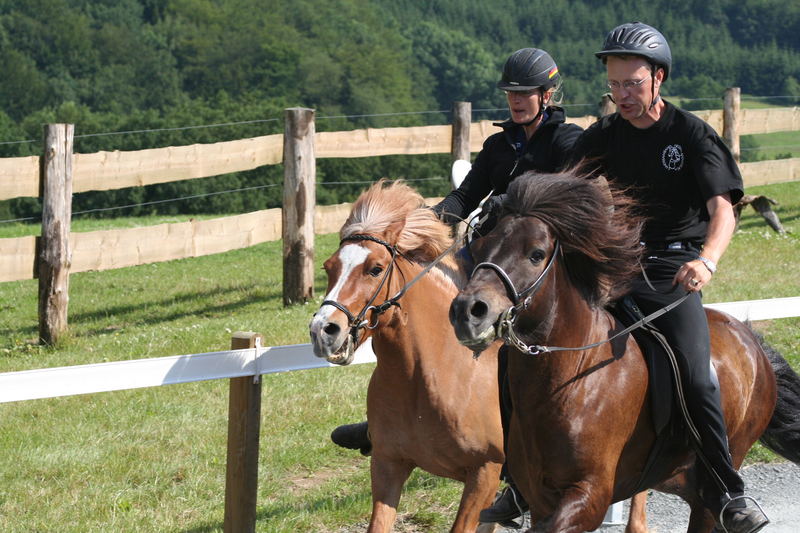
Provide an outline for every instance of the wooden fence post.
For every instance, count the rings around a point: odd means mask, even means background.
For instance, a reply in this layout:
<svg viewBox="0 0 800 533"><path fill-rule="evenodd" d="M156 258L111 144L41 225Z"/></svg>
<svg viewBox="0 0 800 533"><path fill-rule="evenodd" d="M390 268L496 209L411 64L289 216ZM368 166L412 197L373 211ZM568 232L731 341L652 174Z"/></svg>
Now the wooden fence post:
<svg viewBox="0 0 800 533"><path fill-rule="evenodd" d="M605 93L601 98L599 105L599 113L600 117L615 113L617 110L616 105L613 101L610 93Z"/></svg>
<svg viewBox="0 0 800 533"><path fill-rule="evenodd" d="M283 162L284 166L284 185L282 215L283 261L283 297L284 305L304 302L313 298L314 225L316 168L315 163L315 133L314 110L303 108L290 108L285 110L285 124Z"/></svg>
<svg viewBox="0 0 800 533"><path fill-rule="evenodd" d="M67 329L68 323L68 296L71 253L69 238L71 223L72 179L72 168L74 124L49 124L44 126L43 141L43 154L40 160L40 196L42 200L42 225L41 236L38 243L36 272L39 280L38 306L40 343L54 344Z"/></svg>
<svg viewBox="0 0 800 533"><path fill-rule="evenodd" d="M451 153L453 161L460 160L470 161L471 152L470 147L471 106L471 102L454 102L453 111L452 136Z"/></svg>
<svg viewBox="0 0 800 533"><path fill-rule="evenodd" d="M230 379L230 386L226 478L224 533L244 533L255 532L257 501L258 464L261 408L261 382L258 375ZM260 334L249 332L235 332L231 340L231 349L239 349L254 348L261 345L263 338Z"/></svg>
<svg viewBox="0 0 800 533"><path fill-rule="evenodd" d="M726 89L724 96L723 125L723 138L731 151L734 158L738 163L740 160L740 140L738 130L738 120L740 109L740 101L741 89L736 87Z"/></svg>

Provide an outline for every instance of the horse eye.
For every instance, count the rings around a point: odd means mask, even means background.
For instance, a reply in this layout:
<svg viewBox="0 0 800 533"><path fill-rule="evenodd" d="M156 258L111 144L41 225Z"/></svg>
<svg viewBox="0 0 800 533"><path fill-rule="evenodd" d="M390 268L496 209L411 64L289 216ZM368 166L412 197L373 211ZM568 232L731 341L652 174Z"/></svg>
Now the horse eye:
<svg viewBox="0 0 800 533"><path fill-rule="evenodd" d="M531 262L535 264L539 263L545 259L545 254L543 250L537 249L531 253L530 258Z"/></svg>
<svg viewBox="0 0 800 533"><path fill-rule="evenodd" d="M383 269L383 268L379 266L375 266L369 271L369 275L373 277L377 277L382 273Z"/></svg>

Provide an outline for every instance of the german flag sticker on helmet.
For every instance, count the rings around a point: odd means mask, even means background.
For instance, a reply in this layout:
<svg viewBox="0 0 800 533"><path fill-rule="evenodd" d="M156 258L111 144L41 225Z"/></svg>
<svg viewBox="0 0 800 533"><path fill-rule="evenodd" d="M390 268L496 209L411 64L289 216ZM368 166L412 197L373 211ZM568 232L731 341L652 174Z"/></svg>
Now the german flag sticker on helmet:
<svg viewBox="0 0 800 533"><path fill-rule="evenodd" d="M554 76L558 74L558 68L559 67L555 66L549 71L548 75L548 79L552 79Z"/></svg>

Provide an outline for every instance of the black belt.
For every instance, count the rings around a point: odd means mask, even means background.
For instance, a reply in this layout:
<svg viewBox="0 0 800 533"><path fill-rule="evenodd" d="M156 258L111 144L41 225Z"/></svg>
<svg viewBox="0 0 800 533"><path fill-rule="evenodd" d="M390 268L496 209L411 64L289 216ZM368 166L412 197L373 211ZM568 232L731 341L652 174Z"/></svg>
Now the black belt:
<svg viewBox="0 0 800 533"><path fill-rule="evenodd" d="M643 241L639 243L647 250L696 250L702 247L701 243L693 241L675 241L671 242L659 241Z"/></svg>

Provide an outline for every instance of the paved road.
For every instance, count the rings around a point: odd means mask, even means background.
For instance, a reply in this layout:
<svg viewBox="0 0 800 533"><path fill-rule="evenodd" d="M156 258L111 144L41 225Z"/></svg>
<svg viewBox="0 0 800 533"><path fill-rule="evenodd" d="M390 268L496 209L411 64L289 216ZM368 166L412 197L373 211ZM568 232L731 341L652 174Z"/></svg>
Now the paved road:
<svg viewBox="0 0 800 533"><path fill-rule="evenodd" d="M771 520L771 524L764 529L764 533L800 533L800 466L790 463L774 463L776 464L756 465L744 468L741 473L746 483L748 495L754 497L760 503ZM688 522L688 506L677 497L653 492L648 500L648 527L652 533L685 533ZM624 533L624 525L610 525L599 528L599 533ZM519 533L517 529L498 529L497 533ZM622 519L627 520L627 502Z"/></svg>

